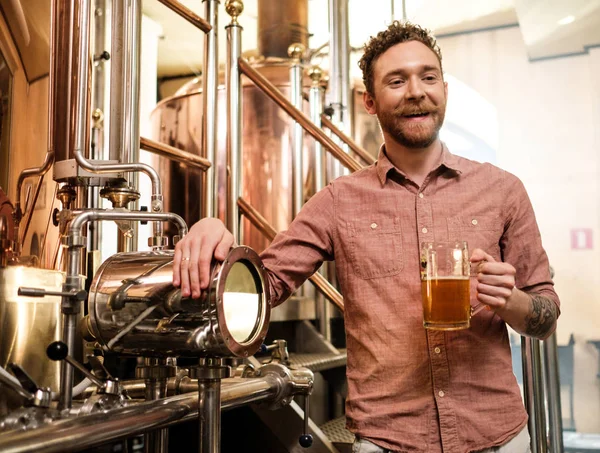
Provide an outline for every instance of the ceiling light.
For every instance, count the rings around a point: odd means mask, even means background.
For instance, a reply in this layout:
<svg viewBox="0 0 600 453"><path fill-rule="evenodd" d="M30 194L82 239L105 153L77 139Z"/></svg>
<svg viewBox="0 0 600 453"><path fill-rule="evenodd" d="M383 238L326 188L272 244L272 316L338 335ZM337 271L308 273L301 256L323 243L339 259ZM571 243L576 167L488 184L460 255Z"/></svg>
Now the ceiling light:
<svg viewBox="0 0 600 453"><path fill-rule="evenodd" d="M576 18L572 15L569 15L559 20L558 23L560 25L566 25L573 22L575 19Z"/></svg>

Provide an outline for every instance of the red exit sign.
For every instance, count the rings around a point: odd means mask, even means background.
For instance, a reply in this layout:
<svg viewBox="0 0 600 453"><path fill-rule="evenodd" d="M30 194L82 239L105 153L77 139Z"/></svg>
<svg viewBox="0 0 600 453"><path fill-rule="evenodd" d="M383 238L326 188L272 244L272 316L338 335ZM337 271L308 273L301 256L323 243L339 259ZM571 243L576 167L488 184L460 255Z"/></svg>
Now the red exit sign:
<svg viewBox="0 0 600 453"><path fill-rule="evenodd" d="M582 228L578 229L571 229L571 248L574 250L589 250L593 249L593 243L592 228Z"/></svg>

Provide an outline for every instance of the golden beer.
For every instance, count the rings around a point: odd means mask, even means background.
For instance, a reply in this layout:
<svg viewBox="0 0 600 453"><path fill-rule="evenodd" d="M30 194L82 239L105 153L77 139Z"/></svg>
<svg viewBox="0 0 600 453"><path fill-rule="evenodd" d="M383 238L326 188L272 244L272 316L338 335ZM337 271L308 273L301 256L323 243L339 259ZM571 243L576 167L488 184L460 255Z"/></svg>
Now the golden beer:
<svg viewBox="0 0 600 453"><path fill-rule="evenodd" d="M422 293L424 325L426 328L442 330L455 330L469 328L471 312L469 278L468 276L439 276L436 278L427 278L422 280Z"/></svg>

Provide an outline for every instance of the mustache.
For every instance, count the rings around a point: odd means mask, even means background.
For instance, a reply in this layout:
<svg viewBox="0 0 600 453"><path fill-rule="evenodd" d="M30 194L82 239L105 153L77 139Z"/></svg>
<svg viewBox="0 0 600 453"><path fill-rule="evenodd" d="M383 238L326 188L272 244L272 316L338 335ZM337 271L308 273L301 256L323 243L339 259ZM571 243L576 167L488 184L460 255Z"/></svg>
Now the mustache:
<svg viewBox="0 0 600 453"><path fill-rule="evenodd" d="M432 113L437 110L434 106L428 103L423 103L416 105L405 105L394 109L393 114L400 116L411 115L423 113Z"/></svg>

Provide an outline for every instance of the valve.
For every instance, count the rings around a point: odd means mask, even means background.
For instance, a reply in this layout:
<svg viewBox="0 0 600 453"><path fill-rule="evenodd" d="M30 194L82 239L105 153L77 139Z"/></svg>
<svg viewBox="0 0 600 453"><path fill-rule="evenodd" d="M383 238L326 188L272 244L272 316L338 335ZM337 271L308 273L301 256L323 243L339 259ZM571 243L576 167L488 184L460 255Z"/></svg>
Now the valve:
<svg viewBox="0 0 600 453"><path fill-rule="evenodd" d="M57 341L50 344L47 348L46 353L49 358L54 361L64 360L72 366L81 372L99 388L99 392L104 392L109 389L113 390L111 393L116 390L114 385L108 385L109 380L103 381L90 372L90 371L68 354L68 346L63 342Z"/></svg>
<svg viewBox="0 0 600 453"><path fill-rule="evenodd" d="M304 398L304 413L303 434L299 438L299 444L304 448L309 448L313 443L313 436L308 433L309 429L309 394L306 394Z"/></svg>
<svg viewBox="0 0 600 453"><path fill-rule="evenodd" d="M262 344L260 348L260 353L265 353L271 351L272 361L277 362L284 364L289 364L289 354L287 348L287 344L286 340L280 339L281 340L276 340L270 345Z"/></svg>

